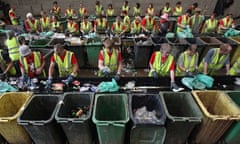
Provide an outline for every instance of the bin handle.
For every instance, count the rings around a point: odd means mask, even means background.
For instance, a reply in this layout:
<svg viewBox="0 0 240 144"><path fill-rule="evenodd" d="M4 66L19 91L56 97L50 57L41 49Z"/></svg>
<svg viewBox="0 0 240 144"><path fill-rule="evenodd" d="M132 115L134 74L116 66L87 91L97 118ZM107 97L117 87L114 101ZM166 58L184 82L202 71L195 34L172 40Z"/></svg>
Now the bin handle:
<svg viewBox="0 0 240 144"><path fill-rule="evenodd" d="M122 127L126 126L123 124L113 123L114 126Z"/></svg>
<svg viewBox="0 0 240 144"><path fill-rule="evenodd" d="M106 123L100 123L96 125L103 126L108 126L110 124Z"/></svg>
<svg viewBox="0 0 240 144"><path fill-rule="evenodd" d="M37 125L40 126L44 125L44 123L34 122L29 122L33 125Z"/></svg>

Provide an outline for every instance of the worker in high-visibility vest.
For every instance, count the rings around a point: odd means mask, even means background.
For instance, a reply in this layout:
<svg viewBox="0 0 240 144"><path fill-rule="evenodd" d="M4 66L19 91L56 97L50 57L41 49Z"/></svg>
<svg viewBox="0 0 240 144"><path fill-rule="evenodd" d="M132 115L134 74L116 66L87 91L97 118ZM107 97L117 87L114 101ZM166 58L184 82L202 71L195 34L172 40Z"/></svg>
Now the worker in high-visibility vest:
<svg viewBox="0 0 240 144"><path fill-rule="evenodd" d="M98 67L99 69L98 76L103 77L108 77L115 76L113 77L117 80L119 80L122 67L122 57L121 52L117 49L113 48L114 41L112 39L108 38L106 38L103 43L104 47L103 50L100 51L98 59Z"/></svg>
<svg viewBox="0 0 240 144"><path fill-rule="evenodd" d="M9 11L9 17L11 21L11 24L15 26L18 25L19 25L19 17L17 17L15 10L16 8L12 6Z"/></svg>
<svg viewBox="0 0 240 144"><path fill-rule="evenodd" d="M95 10L95 11L96 16L102 15L103 13L103 7L100 3L100 1L96 1Z"/></svg>
<svg viewBox="0 0 240 144"><path fill-rule="evenodd" d="M25 28L27 32L34 33L39 33L40 30L39 21L33 17L32 13L27 13L26 17L27 19L25 21Z"/></svg>
<svg viewBox="0 0 240 144"><path fill-rule="evenodd" d="M169 14L165 13L161 16L160 17L159 26L158 31L159 29L159 33L161 36L165 36L170 30L170 24L169 20L168 15Z"/></svg>
<svg viewBox="0 0 240 144"><path fill-rule="evenodd" d="M182 32L185 28L186 30L186 27L190 25L190 11L186 11L186 13L185 14L178 17L177 22L177 32Z"/></svg>
<svg viewBox="0 0 240 144"><path fill-rule="evenodd" d="M69 18L70 17L75 17L76 16L76 12L75 11L69 3L67 10L66 8L65 13L65 17Z"/></svg>
<svg viewBox="0 0 240 144"><path fill-rule="evenodd" d="M71 85L71 84L76 76L77 76L79 69L77 59L74 53L70 51L64 49L64 47L62 44L58 43L59 44L54 45L54 54L52 55L50 64L49 68L47 84L47 88L50 88L52 84L54 71L56 65L58 68L59 74L59 78L63 77L67 77L66 81L65 79L64 81L67 86Z"/></svg>
<svg viewBox="0 0 240 144"><path fill-rule="evenodd" d="M10 59L9 54L7 48L3 48L5 49L0 49L0 62L1 60L0 67L0 78L1 80L5 80L5 79L8 75L11 76L17 76L16 69L14 66L13 61Z"/></svg>
<svg viewBox="0 0 240 144"><path fill-rule="evenodd" d="M81 2L79 5L79 17L87 16L87 10L84 6L83 8L83 4Z"/></svg>
<svg viewBox="0 0 240 144"><path fill-rule="evenodd" d="M154 16L155 12L153 6L153 5L154 4L150 3L146 11L146 15L149 15Z"/></svg>
<svg viewBox="0 0 240 144"><path fill-rule="evenodd" d="M59 5L58 7L58 3L59 2L55 1L53 3L52 9L50 11L51 14L55 16L60 17L61 9Z"/></svg>
<svg viewBox="0 0 240 144"><path fill-rule="evenodd" d="M125 14L122 12L126 11L127 15L128 15L130 8L128 2L129 1L124 1L124 3L121 8L121 16L122 16Z"/></svg>
<svg viewBox="0 0 240 144"><path fill-rule="evenodd" d="M203 26L202 31L203 34L214 33L218 32L217 31L218 25L218 20L216 19L216 15L217 14L213 13L210 18L206 20Z"/></svg>
<svg viewBox="0 0 240 144"><path fill-rule="evenodd" d="M225 66L226 68L226 75L229 75L230 63L230 53L232 49L231 45L227 44L223 44L219 46L221 47L219 48L213 48L209 50L201 62L199 66L199 71L205 73L203 74L208 74L212 75L216 74L216 72Z"/></svg>
<svg viewBox="0 0 240 144"><path fill-rule="evenodd" d="M60 32L58 33L63 32L62 26L60 22L59 20L58 22L58 17L56 16L52 16L51 29L51 30L55 32Z"/></svg>
<svg viewBox="0 0 240 144"><path fill-rule="evenodd" d="M134 6L133 11L133 16L141 16L141 12L140 3L136 3L136 6Z"/></svg>
<svg viewBox="0 0 240 144"><path fill-rule="evenodd" d="M230 69L229 74L229 75L234 76L239 75L240 73L240 57L239 57Z"/></svg>
<svg viewBox="0 0 240 144"><path fill-rule="evenodd" d="M65 32L68 36L70 34L71 35L75 35L79 34L78 24L74 21L73 21L72 17L69 17L68 19L67 28Z"/></svg>
<svg viewBox="0 0 240 144"><path fill-rule="evenodd" d="M181 16L183 11L183 9L181 5L181 1L179 1L175 4L177 5L173 8L173 16Z"/></svg>
<svg viewBox="0 0 240 144"><path fill-rule="evenodd" d="M141 24L142 22L142 26L143 32L148 33L155 32L157 28L156 25L156 21L153 17L152 15L150 15L146 16L144 19L143 17Z"/></svg>
<svg viewBox="0 0 240 144"><path fill-rule="evenodd" d="M92 23L89 21L88 20L86 17L83 17L83 20L80 25L80 33L81 31L82 35L85 35L91 32L93 32L93 30Z"/></svg>
<svg viewBox="0 0 240 144"><path fill-rule="evenodd" d="M116 17L116 22L113 23L111 28L111 32L114 34L118 35L122 35L125 34L126 30L126 26L122 23L124 22L121 22L121 17L119 16Z"/></svg>
<svg viewBox="0 0 240 144"><path fill-rule="evenodd" d="M196 2L192 4L188 9L188 10L191 16L192 15L195 13L195 9L198 8L198 3Z"/></svg>
<svg viewBox="0 0 240 144"><path fill-rule="evenodd" d="M132 21L131 26L131 33L134 34L140 34L142 32L141 17L140 16L136 16L134 20Z"/></svg>
<svg viewBox="0 0 240 144"><path fill-rule="evenodd" d="M219 20L218 33L222 34L228 30L230 28L235 28L235 23L232 17L234 16L230 13L231 14L228 14L223 18Z"/></svg>
<svg viewBox="0 0 240 144"><path fill-rule="evenodd" d="M41 16L40 21L41 31L46 32L50 30L51 29L51 25L52 19L51 21L50 17L48 17L46 12L44 11L42 11L41 14L42 18Z"/></svg>
<svg viewBox="0 0 240 144"><path fill-rule="evenodd" d="M179 57L178 58L176 69L176 75L179 76L192 76L193 74L198 72L198 65L199 55L197 51L197 46L194 42L193 44L190 44L187 50L181 53Z"/></svg>
<svg viewBox="0 0 240 144"><path fill-rule="evenodd" d="M162 14L166 13L170 16L172 12L171 6L170 8L170 3L168 2L167 1L165 5L162 9L161 14Z"/></svg>
<svg viewBox="0 0 240 144"><path fill-rule="evenodd" d="M106 11L106 15L107 17L111 17L114 16L115 12L115 10L113 8L112 4L108 4L108 7Z"/></svg>
<svg viewBox="0 0 240 144"><path fill-rule="evenodd" d="M205 17L201 14L201 10L200 8L196 8L195 10L195 14L190 17L190 28L192 29L192 33L195 34L199 34L201 31L203 24L203 23L205 19Z"/></svg>
<svg viewBox="0 0 240 144"><path fill-rule="evenodd" d="M130 18L125 10L124 12L123 10L123 18L124 16L123 21L124 26L125 24L126 29L126 33L130 33L130 30L131 26L130 28L131 23Z"/></svg>
<svg viewBox="0 0 240 144"><path fill-rule="evenodd" d="M99 17L94 21L94 31L98 33L101 33L106 32L106 34L109 30L109 27L107 19L102 15L97 16Z"/></svg>
<svg viewBox="0 0 240 144"><path fill-rule="evenodd" d="M16 70L16 74L20 74L19 61L20 57L19 50L19 43L17 39L14 34L14 32L10 30L10 31L7 32L7 38L5 42L6 48L7 46L9 56L14 65L14 66Z"/></svg>
<svg viewBox="0 0 240 144"><path fill-rule="evenodd" d="M154 78L158 78L161 76L168 76L170 75L171 84L170 86L171 88L174 92L184 90L181 88L179 88L175 82L174 67L174 57L170 54L171 50L171 46L167 43L163 43L162 45L161 43L161 47L160 51L157 51L153 53L150 59L149 66L150 64L150 69L149 76Z"/></svg>

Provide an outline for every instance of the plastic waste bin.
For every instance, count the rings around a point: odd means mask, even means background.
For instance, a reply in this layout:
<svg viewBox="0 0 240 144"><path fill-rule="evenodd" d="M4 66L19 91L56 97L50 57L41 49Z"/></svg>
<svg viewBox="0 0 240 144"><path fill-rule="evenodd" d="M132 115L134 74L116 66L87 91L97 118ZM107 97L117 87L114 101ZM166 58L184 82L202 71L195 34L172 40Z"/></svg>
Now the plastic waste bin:
<svg viewBox="0 0 240 144"><path fill-rule="evenodd" d="M129 116L127 99L127 95L125 94L96 94L95 97L94 107L92 120L96 125L98 136L98 137L100 144L124 144L125 134L125 130L126 124L129 120Z"/></svg>
<svg viewBox="0 0 240 144"><path fill-rule="evenodd" d="M92 111L94 95L91 93L84 93L72 92L70 93L64 93L63 101L60 106L57 110L55 117L58 123L61 125L70 144L91 144L93 143L93 139L91 127L91 121L90 119ZM79 115L75 113L80 110L82 110L82 111Z"/></svg>
<svg viewBox="0 0 240 144"><path fill-rule="evenodd" d="M199 55L200 60L202 60L203 56L204 58L205 56L210 49L213 48L219 48L222 43L222 42L218 40L214 37L197 37L202 40L205 46L203 50L201 55Z"/></svg>
<svg viewBox="0 0 240 144"><path fill-rule="evenodd" d="M234 123L225 134L223 140L224 138L224 141L228 144L239 144L240 142L240 122L238 121ZM226 93L237 106L238 106L238 107L240 111L240 91L230 91L226 92Z"/></svg>
<svg viewBox="0 0 240 144"><path fill-rule="evenodd" d="M184 52L187 48L187 43L185 39L177 38L167 38L168 43L170 44L172 48L171 53L172 56L174 56L174 60L177 61L178 57L181 52Z"/></svg>
<svg viewBox="0 0 240 144"><path fill-rule="evenodd" d="M151 38L147 39L137 38L138 39L134 39L134 62L135 68L147 68L149 64L149 60L152 52L153 46L153 44Z"/></svg>
<svg viewBox="0 0 240 144"><path fill-rule="evenodd" d="M160 96L163 103L164 109L167 116L166 127L167 134L166 135L165 144L182 144L187 142L190 135L194 128L201 123L202 119L202 114L200 110L189 92L177 92L179 93L171 92L160 92Z"/></svg>
<svg viewBox="0 0 240 144"><path fill-rule="evenodd" d="M151 37L153 44L154 48L153 46L153 52L158 51L159 51L162 43L168 43L167 39L164 37Z"/></svg>
<svg viewBox="0 0 240 144"><path fill-rule="evenodd" d="M26 106L22 113L18 118L18 123L21 125L26 129L33 140L35 144L64 144L66 143L66 139L60 125L58 125L54 118L57 108L59 105L60 96L56 95L34 95L29 101Z"/></svg>
<svg viewBox="0 0 240 144"><path fill-rule="evenodd" d="M85 45L87 53L88 64L89 64L91 68L98 68L98 57L99 53L101 50L103 46L100 37L98 40L98 38L96 39L91 39L87 41L89 42Z"/></svg>
<svg viewBox="0 0 240 144"><path fill-rule="evenodd" d="M7 142L13 144L31 144L32 142L31 138L30 137L23 127L17 124L17 118L23 110L23 106L24 107L26 103L32 95L32 93L24 92L9 92L1 95L0 100L0 132Z"/></svg>
<svg viewBox="0 0 240 144"><path fill-rule="evenodd" d="M240 56L240 37L231 37L230 39L237 43L237 46L235 50L233 55L232 56L231 60L231 64L234 64L234 61L235 63Z"/></svg>
<svg viewBox="0 0 240 144"><path fill-rule="evenodd" d="M203 49L204 51L205 45L204 43L201 39L197 38L185 38L186 42L187 40L188 45L193 44L193 43L197 45L197 51L199 55L199 56L202 55ZM199 62L200 63L202 59L199 57L198 63Z"/></svg>
<svg viewBox="0 0 240 144"><path fill-rule="evenodd" d="M110 16L112 17L107 17L108 24L109 28L111 28L116 19L116 17L114 16Z"/></svg>
<svg viewBox="0 0 240 144"><path fill-rule="evenodd" d="M170 18L169 16L170 28L170 32L176 33L177 25L177 18L179 18L175 16L171 16Z"/></svg>
<svg viewBox="0 0 240 144"><path fill-rule="evenodd" d="M230 54L231 62L231 64L234 64L234 60L233 60L235 53L236 49L237 51L238 44L234 41L228 38L222 37L216 37L216 39L217 39L223 43L230 44L232 46L232 50Z"/></svg>
<svg viewBox="0 0 240 144"><path fill-rule="evenodd" d="M223 91L192 91L192 93L203 114L203 121L200 126L194 137L195 137L195 142L198 143L217 143L218 141L228 129L232 124L235 120L239 120L239 116L240 112L239 109Z"/></svg>
<svg viewBox="0 0 240 144"><path fill-rule="evenodd" d="M156 143L161 144L164 142L166 134L166 130L164 126L166 118L165 112L164 111L162 102L158 94L131 94L129 97L129 109L131 120L133 123L130 134L130 143L133 144L146 143L144 144L151 143ZM140 112L142 115L138 116L139 113L137 111L141 109L143 108L141 107L145 107L147 111L146 112L150 111L155 114L155 117L151 117L152 118L150 119L146 119L150 117L150 116L144 119L145 114L141 113L144 111Z"/></svg>
<svg viewBox="0 0 240 144"><path fill-rule="evenodd" d="M83 46L67 46L64 48L74 53L77 58L77 61L80 68L84 66L85 64L85 47Z"/></svg>

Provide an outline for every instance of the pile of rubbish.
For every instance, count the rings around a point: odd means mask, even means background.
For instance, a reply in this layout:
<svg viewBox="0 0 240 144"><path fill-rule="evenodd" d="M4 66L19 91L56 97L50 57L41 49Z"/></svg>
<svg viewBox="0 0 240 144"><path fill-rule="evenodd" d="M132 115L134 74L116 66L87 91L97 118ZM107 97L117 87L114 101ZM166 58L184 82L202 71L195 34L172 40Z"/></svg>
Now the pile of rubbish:
<svg viewBox="0 0 240 144"><path fill-rule="evenodd" d="M148 111L146 106L144 106L138 109L133 110L135 119L140 122L142 121L144 123L157 123L161 122L160 117L161 117L155 110L151 111Z"/></svg>

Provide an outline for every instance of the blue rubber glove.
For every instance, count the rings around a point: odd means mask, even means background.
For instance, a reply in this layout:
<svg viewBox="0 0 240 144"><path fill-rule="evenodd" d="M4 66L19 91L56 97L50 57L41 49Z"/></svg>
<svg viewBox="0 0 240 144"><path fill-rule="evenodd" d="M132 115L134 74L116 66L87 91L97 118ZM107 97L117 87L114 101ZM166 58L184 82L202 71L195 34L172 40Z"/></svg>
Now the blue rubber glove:
<svg viewBox="0 0 240 144"><path fill-rule="evenodd" d="M46 87L48 89L50 89L52 85L52 78L50 78L47 80Z"/></svg>
<svg viewBox="0 0 240 144"><path fill-rule="evenodd" d="M118 81L119 81L121 77L120 74L116 74L114 77L115 80Z"/></svg>
<svg viewBox="0 0 240 144"><path fill-rule="evenodd" d="M73 81L74 77L73 75L69 75L65 82L66 85L70 85Z"/></svg>
<svg viewBox="0 0 240 144"><path fill-rule="evenodd" d="M158 78L158 75L156 71L152 71L152 77L154 78Z"/></svg>

